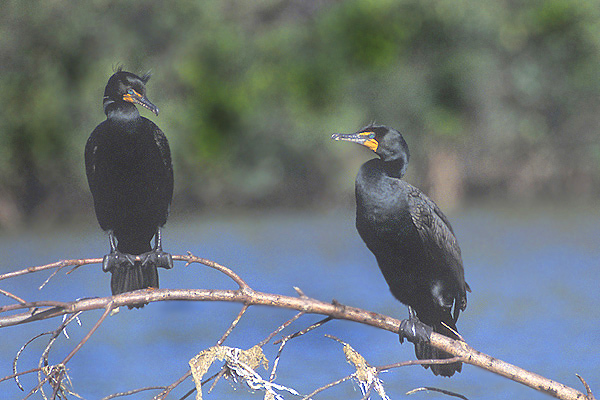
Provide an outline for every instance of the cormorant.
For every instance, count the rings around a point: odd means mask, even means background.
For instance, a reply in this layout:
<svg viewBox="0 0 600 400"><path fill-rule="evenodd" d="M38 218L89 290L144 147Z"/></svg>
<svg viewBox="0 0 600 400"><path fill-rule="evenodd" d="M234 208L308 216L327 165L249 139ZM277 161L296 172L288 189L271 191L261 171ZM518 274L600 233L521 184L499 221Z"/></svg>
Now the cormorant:
<svg viewBox="0 0 600 400"><path fill-rule="evenodd" d="M431 330L454 339L459 339L456 324L460 311L464 311L467 305L466 292L471 290L465 281L460 249L449 221L435 203L419 190L401 179L405 173L409 159L409 150L404 138L397 130L384 126L372 124L353 134L333 134L332 139L350 141L366 146L380 156L363 164L356 178L356 227L362 239L375 256L382 273L394 297L409 307L409 319L402 322L399 333L401 343L405 337L415 344L415 353L418 359L433 359L452 358L451 354L438 350L428 344ZM462 363L429 365L435 375L449 376L461 371Z"/></svg>
<svg viewBox="0 0 600 400"><path fill-rule="evenodd" d="M110 251L103 259L103 271L112 273L111 288L113 295L144 288L159 288L157 267L172 268L172 256L162 251L161 240L161 227L166 223L173 192L173 171L169 145L166 136L154 123L138 114L136 103L158 115L159 109L146 98L146 85L150 78L149 73L141 77L120 69L109 78L104 94L103 105L107 119L98 125L89 137L85 149L86 172L98 222L103 230L108 231ZM154 236L154 247L149 244Z"/></svg>

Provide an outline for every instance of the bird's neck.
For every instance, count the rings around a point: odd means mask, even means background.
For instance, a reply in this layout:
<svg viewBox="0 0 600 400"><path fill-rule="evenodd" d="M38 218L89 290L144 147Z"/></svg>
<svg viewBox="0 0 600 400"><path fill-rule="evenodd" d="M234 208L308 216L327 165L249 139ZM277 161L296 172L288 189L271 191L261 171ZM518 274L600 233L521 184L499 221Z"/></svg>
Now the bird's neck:
<svg viewBox="0 0 600 400"><path fill-rule="evenodd" d="M400 179L405 175L407 163L402 159L397 159L388 161L379 160L381 167L385 174L391 177L395 178Z"/></svg>
<svg viewBox="0 0 600 400"><path fill-rule="evenodd" d="M103 104L105 113L108 119L110 120L122 122L129 122L137 120L140 116L139 112L134 104L128 102L120 101L116 101L109 98L105 98Z"/></svg>

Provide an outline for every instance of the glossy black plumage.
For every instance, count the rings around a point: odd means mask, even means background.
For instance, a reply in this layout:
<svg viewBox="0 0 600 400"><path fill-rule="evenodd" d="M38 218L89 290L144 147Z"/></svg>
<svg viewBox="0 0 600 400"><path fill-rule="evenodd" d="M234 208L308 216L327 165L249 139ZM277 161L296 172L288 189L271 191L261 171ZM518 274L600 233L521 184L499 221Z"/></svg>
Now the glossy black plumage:
<svg viewBox="0 0 600 400"><path fill-rule="evenodd" d="M105 90L103 104L107 119L97 126L88 139L85 150L86 172L90 189L93 196L96 215L102 229L109 232L110 252L104 259L103 269L112 273L111 284L112 293L116 294L149 287L158 288L157 267L169 268L173 265L169 254L162 252L160 228L166 223L173 192L173 172L169 145L166 136L153 122L139 114L135 104L139 104L158 115L158 108L147 99L145 86L149 79L149 75L139 77L126 71L118 71L110 77ZM151 246L151 241L154 236L156 245Z"/></svg>
<svg viewBox="0 0 600 400"><path fill-rule="evenodd" d="M356 179L356 227L362 239L375 256L385 279L395 297L409 307L409 323L418 325L419 321L441 334L458 340L456 325L459 313L467 307L466 291L471 291L465 281L460 249L449 221L433 201L415 187L402 180L409 160L408 147L400 132L384 126L370 125L353 134L346 135L334 134L333 139L356 142L373 150L379 157L362 164ZM414 340L416 357L420 359L448 358L452 355L430 347L426 340ZM435 375L450 376L461 369L461 362L442 365L430 365Z"/></svg>

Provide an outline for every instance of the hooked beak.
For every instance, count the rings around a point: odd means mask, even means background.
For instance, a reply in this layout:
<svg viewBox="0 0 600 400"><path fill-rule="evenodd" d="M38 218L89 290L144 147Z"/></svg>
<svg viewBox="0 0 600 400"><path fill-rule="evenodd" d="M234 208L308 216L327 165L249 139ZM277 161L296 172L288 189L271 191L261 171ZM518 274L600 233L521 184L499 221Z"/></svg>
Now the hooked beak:
<svg viewBox="0 0 600 400"><path fill-rule="evenodd" d="M149 110L158 116L159 111L158 107L157 107L148 100L147 97L143 96L136 91L132 89L129 90L131 91L123 95L123 100L129 102L140 105Z"/></svg>
<svg viewBox="0 0 600 400"><path fill-rule="evenodd" d="M379 144L375 138L374 132L361 132L349 134L342 134L336 133L331 136L332 140L337 140L348 141L360 144L376 152Z"/></svg>

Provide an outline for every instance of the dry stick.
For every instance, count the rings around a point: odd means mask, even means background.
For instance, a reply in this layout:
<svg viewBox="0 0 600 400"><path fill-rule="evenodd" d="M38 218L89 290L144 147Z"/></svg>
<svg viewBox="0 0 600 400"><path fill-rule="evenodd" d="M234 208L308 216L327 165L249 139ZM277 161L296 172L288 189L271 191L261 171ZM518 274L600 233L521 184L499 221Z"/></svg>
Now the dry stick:
<svg viewBox="0 0 600 400"><path fill-rule="evenodd" d="M65 368L60 368L58 375L55 380L51 380L49 381L52 386L53 384L53 394L51 398L52 400L56 399L59 390L61 389L63 376L65 373ZM62 394L62 389L61 392Z"/></svg>
<svg viewBox="0 0 600 400"><path fill-rule="evenodd" d="M26 371L15 373L14 373L11 375L6 376L2 378L0 378L0 382L2 382L13 378L31 373L37 372L41 368L34 368ZM24 390L22 387L21 390Z"/></svg>
<svg viewBox="0 0 600 400"><path fill-rule="evenodd" d="M61 363L63 365L67 363L80 349L89 339L93 334L100 326L114 308L112 302L109 302L105 307L105 311L101 317L85 336L69 354L65 357Z"/></svg>
<svg viewBox="0 0 600 400"><path fill-rule="evenodd" d="M173 383L165 388L164 390L153 398L155 400L159 400L163 399L176 387L192 375L191 370L188 370L183 376Z"/></svg>
<svg viewBox="0 0 600 400"><path fill-rule="evenodd" d="M268 343L274 337L280 332L292 323L303 315L304 315L304 312L299 312L290 319L281 325L266 338L257 345L260 347L262 347Z"/></svg>
<svg viewBox="0 0 600 400"><path fill-rule="evenodd" d="M159 301L179 300L200 301L220 301L239 302L250 305L266 305L293 309L307 313L327 315L332 318L349 320L397 333L400 321L390 317L352 307L327 303L313 299L291 297L254 291L236 274L228 268L214 262L188 254L187 256L173 256L173 260L180 260L189 263L197 262L219 270L234 280L239 285L239 290L207 290L203 289L171 290L160 289L152 290L142 290L105 298L84 299L69 303L62 303L56 308L57 302L38 302L28 303L28 307L55 306L36 314L34 319L43 319L76 312L104 308L112 302L114 307ZM432 346L462 358L463 362L477 366L561 399L591 399L583 393L559 383L497 359L473 349L464 342L457 341L433 332L429 341ZM0 280L62 265L79 265L102 262L100 258L86 260L68 260L39 267L33 267L14 273L0 275ZM19 314L0 318L0 327L14 325L30 321L33 317L29 314ZM5 311L7 307L1 307L0 312Z"/></svg>
<svg viewBox="0 0 600 400"><path fill-rule="evenodd" d="M289 340L303 335L321 326L327 322L331 321L334 318L330 316L327 317L319 321L300 331L294 333L276 341L273 343L276 344L281 343L281 342Z"/></svg>
<svg viewBox="0 0 600 400"><path fill-rule="evenodd" d="M417 388L410 391L406 393L406 395L410 395L421 391L433 391L437 392L451 396L463 399L464 400L468 400L468 398L463 395L453 392L446 390L433 387L420 387L422 388Z"/></svg>
<svg viewBox="0 0 600 400"><path fill-rule="evenodd" d="M274 337L280 332L304 314L303 312L299 312L290 319L281 325L266 338L257 345L262 348L265 345ZM275 357L273 363L271 374L270 372L269 382L273 382L276 376L276 370L278 366L279 360L284 347L287 342L287 339L283 340Z"/></svg>
<svg viewBox="0 0 600 400"><path fill-rule="evenodd" d="M411 360L405 361L387 365L376 367L377 371L380 372L395 368L407 366L418 365L446 364L463 361L463 357L451 357L453 358L439 359L433 359Z"/></svg>
<svg viewBox="0 0 600 400"><path fill-rule="evenodd" d="M347 376L336 381L330 383L315 390L301 399L302 400L306 400L310 399L315 395L327 389L342 383L354 377L355 373Z"/></svg>
<svg viewBox="0 0 600 400"><path fill-rule="evenodd" d="M27 341L19 350L13 360L13 376L18 388L23 391L25 390L20 383L18 376L23 375L18 373L17 368L18 361L21 354L26 349L28 345L40 337L52 334L52 332L44 332L37 335ZM35 369L41 371L41 367Z"/></svg>
<svg viewBox="0 0 600 400"><path fill-rule="evenodd" d="M152 387L147 387L136 389L135 389L129 391L117 393L112 394L101 399L102 400L109 400L118 397L122 397L131 395L145 391L154 390L165 389L165 387L163 386L150 386Z"/></svg>
<svg viewBox="0 0 600 400"><path fill-rule="evenodd" d="M249 307L250 306L246 304L245 303L243 307L240 311L238 315L227 330L219 340L218 340L216 345L219 346L223 343L237 325L242 317Z"/></svg>
<svg viewBox="0 0 600 400"><path fill-rule="evenodd" d="M45 265L39 266L30 267L17 271L15 271L0 275L0 281L6 279L40 271L55 268L61 268L67 266L80 266L88 264L96 264L102 262L102 258L96 258L94 259L83 259L63 260L53 263Z"/></svg>
<svg viewBox="0 0 600 400"><path fill-rule="evenodd" d="M38 373L38 382L42 382L41 371L43 371L43 366L49 366L48 357L49 353L54 343L60 335L72 321L77 319L81 312L79 312L69 316L68 318L64 319L57 329L53 332L51 332L52 336L42 354L38 363L38 366L40 370ZM43 393L43 387L40 386L40 391L41 389Z"/></svg>
<svg viewBox="0 0 600 400"><path fill-rule="evenodd" d="M65 264L61 265L54 271L52 273L38 288L38 290L42 290L45 286L60 270L66 266Z"/></svg>
<svg viewBox="0 0 600 400"><path fill-rule="evenodd" d="M207 266L217 270L223 273L228 276L238 284L240 290L250 289L249 285L238 275L230 269L213 261L207 259L194 256L190 251L187 256L176 255L172 256L172 260L186 261L187 265L194 263L199 263Z"/></svg>
<svg viewBox="0 0 600 400"><path fill-rule="evenodd" d="M27 301L7 291L0 289L0 294L1 294L10 298L11 298L16 301L23 305L23 304L27 304Z"/></svg>
<svg viewBox="0 0 600 400"><path fill-rule="evenodd" d="M57 365L65 367L64 366L76 353L91 336L109 314L112 309L112 302L110 302L105 306L106 310L102 316L92 328L90 331L67 356L62 362ZM41 380L41 376L38 377L38 385L31 390L23 400L25 400L35 393L38 390L42 389L43 385L52 378L50 374L47 374L45 378ZM72 317L68 319L69 322L76 318L76 316L82 311L76 311ZM60 385L60 380L64 371L64 367L58 376L57 385ZM45 351L50 349L48 346ZM62 326L65 326L64 321Z"/></svg>
<svg viewBox="0 0 600 400"><path fill-rule="evenodd" d="M187 398L197 390L195 387L192 389L191 389L178 400L185 400Z"/></svg>

